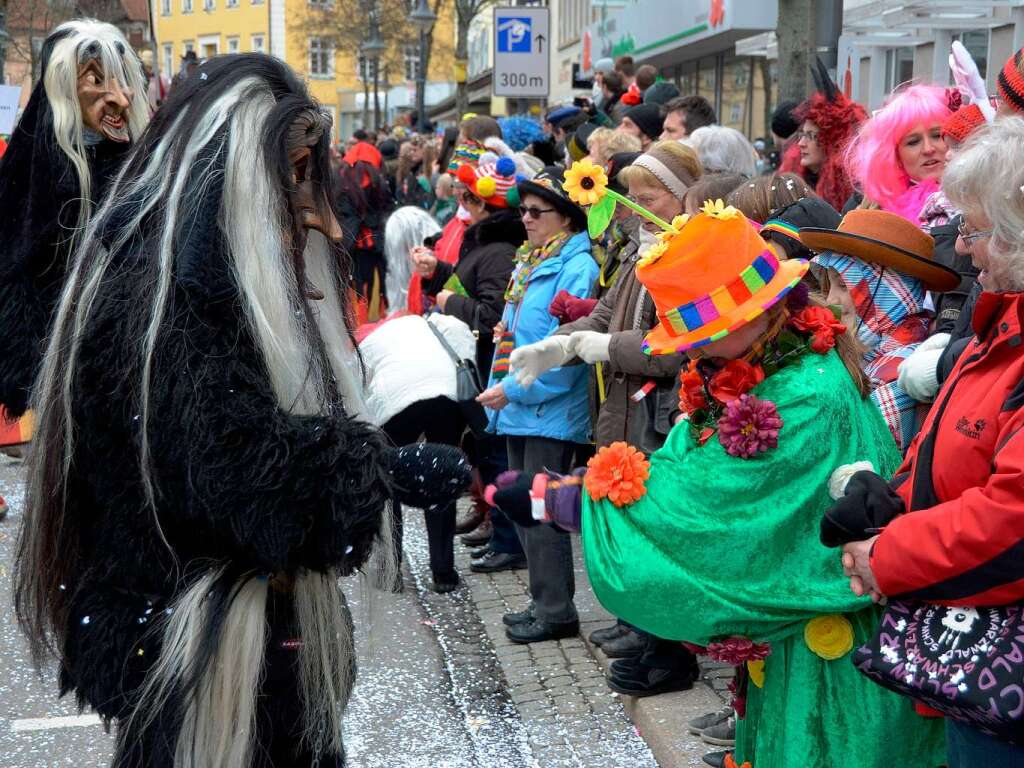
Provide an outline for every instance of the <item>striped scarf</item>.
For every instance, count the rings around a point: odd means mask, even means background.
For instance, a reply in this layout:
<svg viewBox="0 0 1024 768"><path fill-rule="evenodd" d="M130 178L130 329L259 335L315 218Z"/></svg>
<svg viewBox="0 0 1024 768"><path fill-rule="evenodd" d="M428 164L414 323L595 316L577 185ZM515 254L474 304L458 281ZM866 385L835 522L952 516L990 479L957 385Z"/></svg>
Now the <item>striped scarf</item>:
<svg viewBox="0 0 1024 768"><path fill-rule="evenodd" d="M548 258L558 253L570 236L569 232L561 232L549 238L540 248L533 248L527 240L517 251L515 257L515 267L504 297L509 304L518 304L525 294L528 283L533 270Z"/></svg>

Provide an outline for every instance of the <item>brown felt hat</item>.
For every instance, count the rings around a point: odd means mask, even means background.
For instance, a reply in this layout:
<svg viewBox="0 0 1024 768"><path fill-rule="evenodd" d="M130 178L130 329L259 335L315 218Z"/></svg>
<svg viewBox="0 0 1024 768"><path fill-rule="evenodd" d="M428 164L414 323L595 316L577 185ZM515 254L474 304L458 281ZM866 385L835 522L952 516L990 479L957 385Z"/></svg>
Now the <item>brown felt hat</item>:
<svg viewBox="0 0 1024 768"><path fill-rule="evenodd" d="M800 229L799 236L802 243L808 248L819 253L827 251L852 256L861 260L891 268L922 281L927 289L938 292L948 291L959 285L961 277L958 273L934 260L934 241L932 237L901 216L881 210L854 209L844 216L837 229L810 227Z"/></svg>

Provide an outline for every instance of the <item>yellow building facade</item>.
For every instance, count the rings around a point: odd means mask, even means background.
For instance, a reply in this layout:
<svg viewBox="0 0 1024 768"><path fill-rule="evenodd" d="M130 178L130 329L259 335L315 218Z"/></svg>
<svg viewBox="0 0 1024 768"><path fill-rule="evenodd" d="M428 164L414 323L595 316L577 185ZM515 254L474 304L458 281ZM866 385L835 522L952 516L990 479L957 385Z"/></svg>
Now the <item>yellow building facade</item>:
<svg viewBox="0 0 1024 768"><path fill-rule="evenodd" d="M200 60L225 53L264 52L281 58L306 80L313 96L333 113L337 132L339 111L352 111L354 95L363 93L363 83L359 76L358 50L340 50L325 37L318 37L309 21L311 11L322 16L324 5L312 5L310 0L150 0L159 70L171 77L179 71L183 56L194 50ZM428 80L435 82L451 81L453 68L454 0L442 0L435 29ZM410 23L406 41L400 49L388 52L390 84L405 82L412 87L418 60L417 34Z"/></svg>

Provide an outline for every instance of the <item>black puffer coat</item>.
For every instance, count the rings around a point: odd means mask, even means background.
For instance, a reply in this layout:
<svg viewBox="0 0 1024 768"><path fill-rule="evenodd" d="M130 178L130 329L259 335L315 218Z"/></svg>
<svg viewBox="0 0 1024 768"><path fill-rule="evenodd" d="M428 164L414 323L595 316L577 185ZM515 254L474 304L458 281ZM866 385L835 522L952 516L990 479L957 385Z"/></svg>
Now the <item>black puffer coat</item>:
<svg viewBox="0 0 1024 768"><path fill-rule="evenodd" d="M517 211L500 210L466 230L457 263L453 265L439 261L433 276L422 284L424 292L435 296L455 273L469 296L452 295L446 302L444 313L462 319L477 336L477 363L483 382L487 379L494 354L493 329L500 319L505 305L504 295L512 272L516 250L526 239L526 232Z"/></svg>

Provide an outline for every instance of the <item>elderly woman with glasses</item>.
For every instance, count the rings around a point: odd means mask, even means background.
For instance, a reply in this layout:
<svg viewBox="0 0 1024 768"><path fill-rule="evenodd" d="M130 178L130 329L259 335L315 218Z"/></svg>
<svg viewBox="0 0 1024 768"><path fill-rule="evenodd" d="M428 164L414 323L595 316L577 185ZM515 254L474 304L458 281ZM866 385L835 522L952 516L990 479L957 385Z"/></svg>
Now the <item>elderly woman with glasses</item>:
<svg viewBox="0 0 1024 768"><path fill-rule="evenodd" d="M855 594L955 607L962 616L956 662L986 655L985 632L968 632L988 606L1019 606L1024 600L1024 559L1018 555L1024 527L1024 333L1024 159L1024 119L1003 118L972 136L946 169L942 185L951 202L965 214L964 237L984 289L972 314L975 334L942 387L917 439L891 481L865 472L853 476L859 484L832 508L822 526L823 540L843 545L843 563ZM946 713L949 768L1024 765L1024 748L1009 744L1021 731L997 695L992 701L984 732L964 708L958 708L956 692L972 690L971 664L952 663L939 667L939 684L901 691ZM982 689L1004 690L1003 674L995 664L991 686L982 680ZM903 636L893 636L897 649L904 647ZM1020 665L1011 668L1019 683Z"/></svg>
<svg viewBox="0 0 1024 768"><path fill-rule="evenodd" d="M548 312L553 299L563 290L576 297L588 297L600 270L592 256L585 213L569 200L562 188L562 169L550 165L530 181L521 181L517 188L527 239L516 254L514 271L505 293L505 308L494 334L497 345L488 388L478 399L491 413L490 430L507 438L509 468L533 474L546 469L563 472L571 468L576 445L590 440L591 426L586 367L566 366L546 371L528 389L508 375L512 350L543 340L558 328L558 320ZM506 632L513 642L526 643L572 636L578 632L579 618L573 602L574 586L572 551L569 536L548 526L517 529L527 555L531 603L524 612L505 615Z"/></svg>

